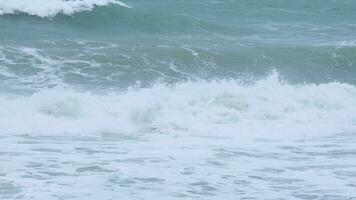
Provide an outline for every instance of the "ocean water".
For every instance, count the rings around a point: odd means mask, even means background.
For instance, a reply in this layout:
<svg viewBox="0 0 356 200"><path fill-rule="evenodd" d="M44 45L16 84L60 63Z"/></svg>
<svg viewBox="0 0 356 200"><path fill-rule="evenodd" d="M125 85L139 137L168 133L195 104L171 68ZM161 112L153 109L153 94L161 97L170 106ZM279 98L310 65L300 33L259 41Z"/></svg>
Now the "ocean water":
<svg viewBox="0 0 356 200"><path fill-rule="evenodd" d="M141 199L205 199L228 200L245 199L294 200L348 200L356 198L356 1L350 0L178 0L121 0L0 0L0 199L92 200Z"/></svg>

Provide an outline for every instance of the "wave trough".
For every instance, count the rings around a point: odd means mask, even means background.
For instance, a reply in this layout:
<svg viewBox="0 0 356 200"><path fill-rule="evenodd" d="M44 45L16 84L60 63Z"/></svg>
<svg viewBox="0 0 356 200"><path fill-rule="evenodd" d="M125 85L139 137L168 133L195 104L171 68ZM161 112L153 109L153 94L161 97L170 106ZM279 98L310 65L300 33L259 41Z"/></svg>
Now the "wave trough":
<svg viewBox="0 0 356 200"><path fill-rule="evenodd" d="M85 11L89 11L93 9L98 6L105 6L113 4L129 8L129 6L122 2L117 0L68 0L70 1L62 0L51 0L47 1L37 0L13 0L9 1L5 0L0 0L0 15L9 14L23 13L40 17L53 17L56 15L61 13L67 15L71 15L77 12Z"/></svg>

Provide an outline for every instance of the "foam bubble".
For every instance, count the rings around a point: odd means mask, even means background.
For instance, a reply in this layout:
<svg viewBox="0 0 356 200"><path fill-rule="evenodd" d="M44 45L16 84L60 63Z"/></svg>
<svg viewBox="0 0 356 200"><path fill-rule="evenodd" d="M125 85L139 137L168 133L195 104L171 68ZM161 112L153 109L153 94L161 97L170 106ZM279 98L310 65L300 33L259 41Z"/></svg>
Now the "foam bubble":
<svg viewBox="0 0 356 200"><path fill-rule="evenodd" d="M235 81L204 81L186 82L170 86L163 84L158 84L150 88L132 89L125 92L102 95L65 89L57 89L43 90L30 96L9 96L1 95L0 100L0 133L5 134L98 134L102 133L133 134L148 132L158 132L166 134L180 134L237 137L249 136L268 137L276 136L289 137L295 135L321 135L356 132L356 88L351 85L339 83L291 85L279 81L275 75L249 86L239 84Z"/></svg>
<svg viewBox="0 0 356 200"><path fill-rule="evenodd" d="M10 0L12 1L4 0L0 0L0 15L7 14L14 14L19 12L28 14L29 15L33 15L41 17L52 17L60 13L66 14L67 15L71 15L77 12L86 11L91 11L94 7L99 6L106 6L112 4L119 5L125 7L130 7L123 2L116 0L45 0L47 1L39 0Z"/></svg>

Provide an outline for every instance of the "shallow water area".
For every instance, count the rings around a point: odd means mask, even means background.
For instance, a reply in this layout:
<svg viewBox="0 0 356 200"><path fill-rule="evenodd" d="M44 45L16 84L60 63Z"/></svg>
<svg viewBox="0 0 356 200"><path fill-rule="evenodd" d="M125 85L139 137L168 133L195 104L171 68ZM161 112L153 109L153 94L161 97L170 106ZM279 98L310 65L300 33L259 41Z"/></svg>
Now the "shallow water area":
<svg viewBox="0 0 356 200"><path fill-rule="evenodd" d="M289 200L293 199L344 200L356 199L356 20L356 1L316 0L178 0L0 0L0 199L82 200L151 199L210 199L223 200L250 199Z"/></svg>
<svg viewBox="0 0 356 200"><path fill-rule="evenodd" d="M113 135L65 137L53 136L9 136L0 138L1 147L0 194L1 199L64 199L118 199L122 198L139 199L259 199L326 199L352 199L356 198L355 190L356 186L356 151L355 147L356 137L352 135L340 135L328 137L281 140L258 139L252 140L237 140L229 138L182 136L172 136L152 133L144 136L123 136Z"/></svg>

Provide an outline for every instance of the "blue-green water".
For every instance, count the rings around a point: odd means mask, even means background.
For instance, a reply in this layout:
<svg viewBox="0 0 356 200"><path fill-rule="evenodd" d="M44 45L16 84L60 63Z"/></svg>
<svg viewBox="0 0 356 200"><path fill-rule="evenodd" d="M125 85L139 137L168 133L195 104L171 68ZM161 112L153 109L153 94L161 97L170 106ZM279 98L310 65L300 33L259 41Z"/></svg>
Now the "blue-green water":
<svg viewBox="0 0 356 200"><path fill-rule="evenodd" d="M0 146L0 198L13 199L220 199L356 199L355 135L356 127L356 1L348 0L283 1L279 0L176 0L147 1L135 0L120 1L112 0L0 0Z"/></svg>

